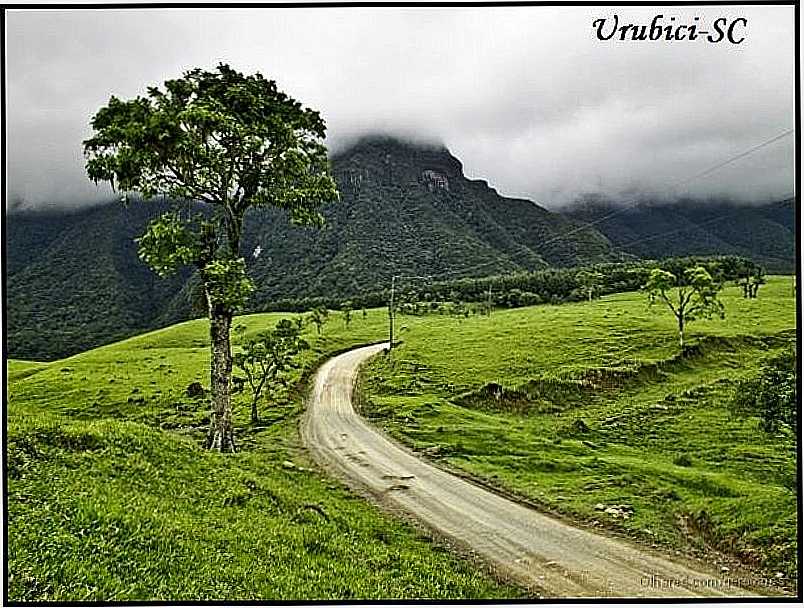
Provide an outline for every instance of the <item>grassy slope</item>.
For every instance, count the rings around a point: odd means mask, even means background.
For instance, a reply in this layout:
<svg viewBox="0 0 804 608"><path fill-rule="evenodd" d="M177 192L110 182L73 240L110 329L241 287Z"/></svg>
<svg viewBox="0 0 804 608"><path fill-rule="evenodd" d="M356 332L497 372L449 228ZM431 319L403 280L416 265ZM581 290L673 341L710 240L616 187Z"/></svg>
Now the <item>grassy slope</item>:
<svg viewBox="0 0 804 608"><path fill-rule="evenodd" d="M390 359L377 358L366 367L362 377L363 411L399 439L443 461L555 511L596 526L612 528L654 545L700 553L714 546L741 557L743 561L795 576L796 544L795 445L790 437L769 436L758 429L756 420L733 417L728 408L735 382L755 370L760 360L795 338L795 305L789 277L771 279L755 301L741 298L734 287L725 289L726 320L698 320L689 326L691 342L699 344L694 355L679 358L673 318L664 308L649 308L642 294L616 294L600 301L494 312L491 318L454 319L438 317L401 319L403 344ZM633 506L634 514L626 520L595 509L597 504ZM511 389L498 399L479 390L490 381ZM585 378L586 388L570 381Z"/></svg>
<svg viewBox="0 0 804 608"><path fill-rule="evenodd" d="M207 386L207 324L192 321L48 364L10 360L8 366L9 600L69 600L195 599L499 598L520 596L520 590L502 586L404 524L396 522L313 469L299 443L297 427L303 401L298 386L274 397L274 406L265 410L262 428L249 428L246 395L237 398L237 439L243 450L235 455L220 456L200 450L207 408L184 394L188 384L197 380ZM358 312L348 333L340 320L332 320L305 360L305 370L333 351L382 337L385 317L382 311L371 311L365 320ZM249 332L274 325L280 314L241 317Z"/></svg>

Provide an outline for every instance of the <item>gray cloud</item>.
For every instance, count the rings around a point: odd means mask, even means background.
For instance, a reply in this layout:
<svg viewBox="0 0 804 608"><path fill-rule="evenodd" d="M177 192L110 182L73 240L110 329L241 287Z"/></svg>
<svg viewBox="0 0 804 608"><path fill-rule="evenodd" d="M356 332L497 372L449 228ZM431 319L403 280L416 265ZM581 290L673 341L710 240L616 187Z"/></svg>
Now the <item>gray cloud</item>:
<svg viewBox="0 0 804 608"><path fill-rule="evenodd" d="M731 196L749 201L791 195L793 186L793 137L783 139L704 178L672 188L678 181L794 126L793 7L587 7L306 9L14 11L7 12L7 124L9 200L34 205L82 205L110 196L109 189L91 184L84 175L81 141L89 135L89 118L112 95L127 98L195 66L210 68L222 60L245 72L260 71L290 94L322 112L329 126L328 142L335 150L361 134L379 131L445 143L463 163L468 176L486 179L503 194L530 198L549 206L559 205L584 192L645 192L657 195ZM705 24L719 17L748 17L747 38L740 46L697 42L600 42L593 37L592 20L616 13L623 22L648 23L658 12L689 24L696 15Z"/></svg>

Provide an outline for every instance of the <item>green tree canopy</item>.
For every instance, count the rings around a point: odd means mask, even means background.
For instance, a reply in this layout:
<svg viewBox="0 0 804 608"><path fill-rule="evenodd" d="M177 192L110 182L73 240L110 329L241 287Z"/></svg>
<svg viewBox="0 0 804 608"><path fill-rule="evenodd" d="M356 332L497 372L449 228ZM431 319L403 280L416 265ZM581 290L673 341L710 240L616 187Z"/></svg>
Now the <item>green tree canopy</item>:
<svg viewBox="0 0 804 608"><path fill-rule="evenodd" d="M316 327L318 335L322 333L323 326L327 323L329 316L329 310L324 306L318 306L311 311L309 319Z"/></svg>
<svg viewBox="0 0 804 608"><path fill-rule="evenodd" d="M760 426L765 432L774 433L783 430L795 437L797 433L799 400L797 399L796 348L791 346L775 356L765 361L757 375L740 382L731 404L734 411L741 414L759 416Z"/></svg>
<svg viewBox="0 0 804 608"><path fill-rule="evenodd" d="M161 195L172 199L202 201L221 208L228 215L227 228L236 228L237 217L253 206L273 206L289 210L294 221L307 224L322 222L318 208L320 203L337 199L337 190L329 174L327 152L323 143L325 124L318 112L308 109L277 89L276 83L258 74L246 76L221 63L215 72L192 69L179 79L165 81L163 90L150 86L146 96L124 101L115 97L91 119L95 135L84 142L89 177L96 182L107 181L123 193L136 192L146 199ZM239 236L229 230L236 243Z"/></svg>
<svg viewBox="0 0 804 608"><path fill-rule="evenodd" d="M273 329L259 334L255 337L246 341L240 352L235 353L233 360L236 367L243 371L252 393L251 412L251 419L253 423L259 422L258 403L266 384L270 385L277 382L283 373L299 366L296 357L303 351L309 349L309 345L300 335L300 328L298 324L288 319L281 319Z"/></svg>
<svg viewBox="0 0 804 608"><path fill-rule="evenodd" d="M679 277L669 271L658 268L651 270L647 282L643 288L647 293L651 305L658 301L663 302L674 315L677 321L680 346L684 348L684 333L686 324L699 318L725 317L725 308L717 296L722 286L715 281L707 270L701 266L687 268Z"/></svg>

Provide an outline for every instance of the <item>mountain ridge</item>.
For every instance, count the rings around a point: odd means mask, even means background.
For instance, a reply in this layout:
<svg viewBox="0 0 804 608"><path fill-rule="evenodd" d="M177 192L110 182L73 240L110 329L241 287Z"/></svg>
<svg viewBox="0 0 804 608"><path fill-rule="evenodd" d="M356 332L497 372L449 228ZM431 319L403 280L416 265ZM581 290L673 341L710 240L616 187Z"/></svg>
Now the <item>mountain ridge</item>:
<svg viewBox="0 0 804 608"><path fill-rule="evenodd" d="M387 286L394 274L460 277L472 277L614 261L689 253L683 251L657 256L626 247L630 227L597 221L595 213L585 211L553 212L527 199L502 197L484 180L465 177L462 164L444 145L421 145L377 135L364 137L331 157L332 173L341 193L341 202L324 207L326 223L321 230L291 226L286 212L274 209L251 210L246 217L241 249L257 288L250 301L249 310L258 311L274 300L324 296L344 299ZM134 239L142 234L148 221L167 208L164 202L136 202L123 209L117 201L64 212L9 210L6 228L8 326L7 345L10 356L34 359L60 357L137 333L190 318L198 296L197 283L189 270L161 280L137 258ZM781 208L768 215L768 225L783 226L790 208ZM749 242L712 253L744 253L751 248ZM642 226L632 237L645 238L650 226Z"/></svg>
<svg viewBox="0 0 804 608"><path fill-rule="evenodd" d="M605 235L616 249L638 257L656 259L681 255L738 255L747 257L764 266L770 272L790 273L795 270L796 212L796 199L792 198L758 205L737 204L723 200L684 199L661 203L642 202L624 207L617 204L616 200L596 197L580 201L563 210L563 214L579 221L589 223Z"/></svg>

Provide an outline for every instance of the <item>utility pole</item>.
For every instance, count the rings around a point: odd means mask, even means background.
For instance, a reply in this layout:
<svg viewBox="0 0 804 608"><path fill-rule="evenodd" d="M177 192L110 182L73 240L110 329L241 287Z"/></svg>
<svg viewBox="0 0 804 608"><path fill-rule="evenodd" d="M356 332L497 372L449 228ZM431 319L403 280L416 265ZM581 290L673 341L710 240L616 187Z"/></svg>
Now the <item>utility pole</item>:
<svg viewBox="0 0 804 608"><path fill-rule="evenodd" d="M389 304L389 351L393 348L394 342L394 307L395 285L397 274L392 276Z"/></svg>
<svg viewBox="0 0 804 608"><path fill-rule="evenodd" d="M492 306L492 287L490 279L489 281L487 297L487 316L491 316Z"/></svg>
<svg viewBox="0 0 804 608"><path fill-rule="evenodd" d="M388 309L389 319L389 352L394 346L394 330L395 308L395 287L397 279L423 279L428 281L432 281L432 276L404 275L392 275L390 294Z"/></svg>

